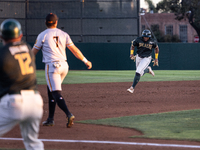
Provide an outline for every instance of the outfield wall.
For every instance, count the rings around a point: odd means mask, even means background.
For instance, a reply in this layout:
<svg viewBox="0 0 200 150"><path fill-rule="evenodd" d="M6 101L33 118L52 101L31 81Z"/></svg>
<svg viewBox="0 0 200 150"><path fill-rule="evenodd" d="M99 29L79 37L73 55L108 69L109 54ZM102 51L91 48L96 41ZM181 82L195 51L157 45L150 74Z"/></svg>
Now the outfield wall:
<svg viewBox="0 0 200 150"><path fill-rule="evenodd" d="M80 49L87 59L93 63L93 70L130 70L135 69L135 64L129 57L130 52L129 51L130 47L130 43L93 43L74 43ZM159 55L159 67L153 67L153 70L200 70L200 43L163 43L159 43L160 52ZM71 70L83 70L87 69L86 67L80 60L76 59L74 55L67 49L67 57L70 69ZM36 56L36 63L37 69L44 69L44 63L42 63L42 55L41 50ZM29 45L33 46L33 42ZM0 47L2 46L0 43ZM153 55L154 58L154 52ZM151 65L152 67L152 62Z"/></svg>
<svg viewBox="0 0 200 150"><path fill-rule="evenodd" d="M135 64L129 57L130 52L129 51L130 47L130 43L103 43L105 44L97 43L74 43L80 49L87 59L93 63L93 70L130 70L135 69ZM174 44L170 43L160 43L159 46L160 50L159 57L159 67L153 67L154 70L200 70L200 43L178 43ZM69 65L71 70L83 70L87 69L85 65L79 60L75 58L73 54L67 49L67 57ZM37 69L44 69L44 64L40 61L42 61L42 56L41 52L37 54L36 61ZM154 58L154 52L153 55ZM151 65L152 67L152 62Z"/></svg>

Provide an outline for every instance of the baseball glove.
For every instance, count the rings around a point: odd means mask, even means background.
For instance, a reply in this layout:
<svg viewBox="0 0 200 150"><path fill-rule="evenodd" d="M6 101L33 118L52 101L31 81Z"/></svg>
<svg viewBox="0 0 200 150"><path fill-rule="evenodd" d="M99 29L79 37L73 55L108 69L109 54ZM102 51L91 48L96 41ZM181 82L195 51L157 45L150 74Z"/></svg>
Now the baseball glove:
<svg viewBox="0 0 200 150"><path fill-rule="evenodd" d="M159 66L158 61L159 60L155 61L155 59L151 62L154 63L153 66Z"/></svg>
<svg viewBox="0 0 200 150"><path fill-rule="evenodd" d="M134 60L135 63L136 57L137 56L132 55L130 57L131 60Z"/></svg>

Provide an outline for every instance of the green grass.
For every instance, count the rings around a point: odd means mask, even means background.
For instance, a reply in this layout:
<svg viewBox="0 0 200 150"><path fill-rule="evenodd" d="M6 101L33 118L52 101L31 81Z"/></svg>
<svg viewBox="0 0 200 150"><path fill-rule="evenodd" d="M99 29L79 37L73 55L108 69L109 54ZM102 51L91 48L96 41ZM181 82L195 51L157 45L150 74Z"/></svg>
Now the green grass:
<svg viewBox="0 0 200 150"><path fill-rule="evenodd" d="M132 128L142 132L145 135L139 136L132 136L133 138L137 137L138 138L144 138L165 139L188 140L200 141L200 120L199 113L200 115L200 110L191 110L187 111L173 112L154 114L134 116L130 116L117 118L112 118L97 120L91 120L81 121L81 123L86 123L106 125L119 127ZM132 82L136 71L96 71L92 70L82 71L72 71L70 70L68 74L63 83L64 84L70 84L91 83L114 82ZM155 77L153 77L149 74L145 74L141 79L140 82L149 81L183 81L196 80L200 80L200 70L155 70ZM37 79L39 84L46 84L45 75L44 71L38 69L37 74Z"/></svg>
<svg viewBox="0 0 200 150"><path fill-rule="evenodd" d="M153 114L133 116L129 116L117 118L110 118L106 119L94 120L78 121L84 123L98 124L128 128L132 128L142 132L145 135L137 136L131 136L134 138L145 138L162 139L166 139L187 140L200 141L200 120L199 113L200 115L200 110L191 110L187 111L171 112L165 113ZM82 71L72 71L70 70L63 83L64 84L73 84L88 83L123 82L132 82L135 74L135 70L123 71L96 71L92 70ZM196 80L200 80L200 70L155 70L155 77L153 77L149 74L144 75L141 79L140 82L149 81L177 81ZM37 70L37 78L38 84L46 84L45 74L44 70ZM23 149L0 149L1 150L25 150Z"/></svg>
<svg viewBox="0 0 200 150"><path fill-rule="evenodd" d="M135 129L142 132L145 135L137 136L131 136L134 138L143 138L164 139L168 139L183 140L200 141L200 119L199 115L200 113L200 109L196 109L198 110L192 110L182 111L172 112L153 114L130 116L115 118L111 118L96 120L91 120L79 121L79 123L86 123L104 125Z"/></svg>
<svg viewBox="0 0 200 150"><path fill-rule="evenodd" d="M92 70L82 71L71 71L71 69L63 82L63 84L72 84L89 83L118 82L132 82L135 74L135 71L96 71ZM144 74L146 75L142 76L140 82L147 81L177 81L196 80L200 80L200 71L198 70L155 70L155 77L153 77L149 74ZM37 70L37 76L38 84L46 84L45 76L45 72L42 70Z"/></svg>

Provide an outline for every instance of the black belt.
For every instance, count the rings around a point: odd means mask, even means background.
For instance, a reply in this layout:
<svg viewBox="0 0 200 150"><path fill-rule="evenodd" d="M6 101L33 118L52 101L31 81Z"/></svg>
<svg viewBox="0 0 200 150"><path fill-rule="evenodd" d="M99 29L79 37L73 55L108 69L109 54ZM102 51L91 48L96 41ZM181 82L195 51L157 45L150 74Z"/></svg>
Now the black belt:
<svg viewBox="0 0 200 150"><path fill-rule="evenodd" d="M21 94L21 91L10 91L0 96L0 101L1 103L1 99L4 95L9 94L9 95L16 94ZM35 90L31 90L34 91L35 94L39 94L39 91Z"/></svg>
<svg viewBox="0 0 200 150"><path fill-rule="evenodd" d="M21 92L19 91L11 91L13 92L8 92L8 94L21 94Z"/></svg>
<svg viewBox="0 0 200 150"><path fill-rule="evenodd" d="M21 94L21 91L11 91L7 93L11 95L14 94ZM39 93L37 90L33 90L35 94Z"/></svg>
<svg viewBox="0 0 200 150"><path fill-rule="evenodd" d="M67 62L67 60L57 60L55 61L51 61L54 62Z"/></svg>

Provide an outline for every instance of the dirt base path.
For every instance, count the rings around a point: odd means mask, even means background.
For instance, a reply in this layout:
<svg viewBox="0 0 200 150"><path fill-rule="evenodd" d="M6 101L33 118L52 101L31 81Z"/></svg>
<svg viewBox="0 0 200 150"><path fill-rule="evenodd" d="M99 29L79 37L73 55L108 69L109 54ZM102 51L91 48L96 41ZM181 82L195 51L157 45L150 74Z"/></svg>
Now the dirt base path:
<svg viewBox="0 0 200 150"><path fill-rule="evenodd" d="M98 119L145 114L166 112L173 111L195 109L200 109L200 81L172 81L168 82L140 82L137 86L133 94L128 93L126 90L132 83L109 83L85 84L63 85L63 90L62 94L65 99L69 109L75 116L77 121L91 119ZM75 123L72 128L66 128L66 121L64 113L56 105L55 122L55 127L42 127L41 125L39 139L51 139L74 140L116 141L127 142L152 143L175 144L200 145L200 142L199 142L164 140L140 139L128 138L131 136L136 135L140 135L141 133L133 129L129 129L105 126ZM184 148L163 147L151 146L111 144L80 143L49 142L44 142L46 149L69 150L109 150L107 149L114 150L133 150L181 150ZM46 120L48 116L48 102L46 89L46 85L39 85L39 90L41 93L44 100L44 113L42 121ZM16 141L0 140L0 147L5 148L24 148L22 141ZM2 137L21 138L19 128L18 126Z"/></svg>

